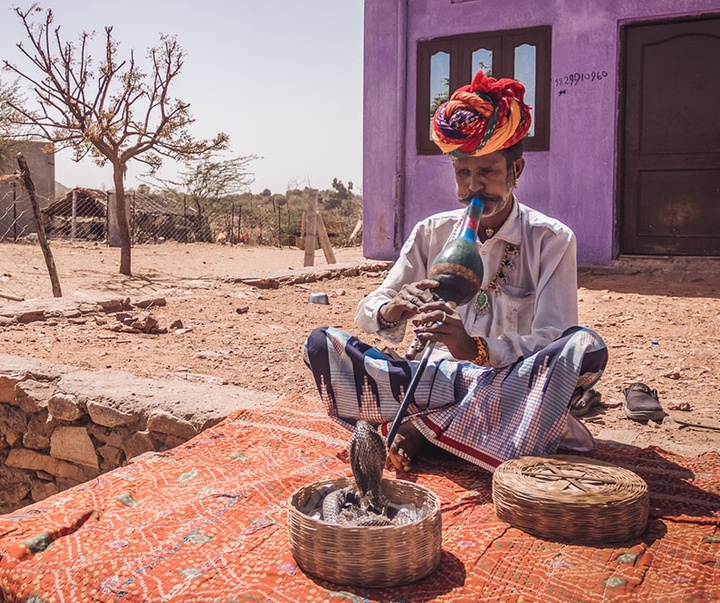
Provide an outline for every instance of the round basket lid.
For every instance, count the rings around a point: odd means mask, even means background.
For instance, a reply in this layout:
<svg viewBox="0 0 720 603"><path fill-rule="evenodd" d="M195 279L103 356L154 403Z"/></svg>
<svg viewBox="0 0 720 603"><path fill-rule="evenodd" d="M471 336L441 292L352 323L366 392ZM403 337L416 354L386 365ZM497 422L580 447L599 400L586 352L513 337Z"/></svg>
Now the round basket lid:
<svg viewBox="0 0 720 603"><path fill-rule="evenodd" d="M645 531L649 506L647 483L632 471L595 459L566 455L523 457L503 462L493 474L493 501L499 518L524 531L548 539L591 543L614 542L635 538Z"/></svg>

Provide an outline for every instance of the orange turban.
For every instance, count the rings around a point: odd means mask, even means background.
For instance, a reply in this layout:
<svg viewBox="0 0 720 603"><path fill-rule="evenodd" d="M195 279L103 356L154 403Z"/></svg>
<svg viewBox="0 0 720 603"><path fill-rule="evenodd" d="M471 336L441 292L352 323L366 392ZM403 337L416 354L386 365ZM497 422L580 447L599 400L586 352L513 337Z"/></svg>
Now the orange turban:
<svg viewBox="0 0 720 603"><path fill-rule="evenodd" d="M485 155L510 147L522 139L529 130L531 122L530 107L523 102L525 88L521 83L509 78L496 79L485 75L484 71L477 71L470 85L461 87L452 94L450 100L439 106L432 120L433 130L432 135L435 142L444 153L457 157L463 157Z"/></svg>

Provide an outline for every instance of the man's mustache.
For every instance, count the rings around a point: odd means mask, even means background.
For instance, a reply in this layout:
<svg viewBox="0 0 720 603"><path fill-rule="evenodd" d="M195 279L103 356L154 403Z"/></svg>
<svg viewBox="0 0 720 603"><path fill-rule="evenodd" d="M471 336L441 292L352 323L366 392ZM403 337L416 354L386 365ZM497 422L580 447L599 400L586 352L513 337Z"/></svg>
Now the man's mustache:
<svg viewBox="0 0 720 603"><path fill-rule="evenodd" d="M477 194L478 193L471 193L461 197L460 196L459 201L464 204L469 204L473 197L480 197L483 201L488 202L493 202L498 200L498 197L494 196Z"/></svg>

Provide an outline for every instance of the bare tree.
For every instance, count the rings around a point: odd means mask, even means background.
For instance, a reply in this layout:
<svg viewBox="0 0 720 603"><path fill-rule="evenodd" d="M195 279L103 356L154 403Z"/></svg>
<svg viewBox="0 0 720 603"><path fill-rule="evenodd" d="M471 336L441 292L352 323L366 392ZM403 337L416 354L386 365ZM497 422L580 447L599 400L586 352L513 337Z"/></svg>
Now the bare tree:
<svg viewBox="0 0 720 603"><path fill-rule="evenodd" d="M178 180L156 178L168 195L189 201L194 210L197 228L209 228L208 218L215 208L223 202L227 197L248 191L250 186L254 181L254 174L248 171L250 163L258 159L257 155L247 155L225 160L216 160L209 158L186 162L186 169L179 174ZM198 240L212 240L211 235L209 231L199 236Z"/></svg>
<svg viewBox="0 0 720 603"><path fill-rule="evenodd" d="M183 191L189 198L199 213L208 208L210 205L226 196L246 192L254 181L254 175L247 169L250 163L259 158L253 154L222 161L207 159L186 164L186 170L180 172L180 181L162 181Z"/></svg>
<svg viewBox="0 0 720 603"><path fill-rule="evenodd" d="M77 44L62 40L59 26L54 26L53 10L43 11L36 3L27 10L14 8L25 28L30 44L27 49L21 42L17 46L31 65L32 70L24 70L6 61L4 66L30 84L39 104L39 110L34 111L21 104L8 103L19 116L20 125L32 126L33 133L55 145L56 149L72 148L75 162L89 155L101 166L111 163L115 193L114 200L121 246L120 274L131 275L131 241L125 201L124 179L129 161L134 160L147 165L149 174L155 174L165 158L182 161L227 148L228 136L221 132L211 140L197 140L190 134L189 127L194 121L189 112L189 104L170 96L171 85L183 67L185 53L173 36L162 35L159 45L148 50L149 75L136 62L132 50L128 59L119 60L118 45L112 35L112 27L104 27L105 55L94 72L88 44L95 33L82 32ZM34 22L34 13L44 13L44 18Z"/></svg>

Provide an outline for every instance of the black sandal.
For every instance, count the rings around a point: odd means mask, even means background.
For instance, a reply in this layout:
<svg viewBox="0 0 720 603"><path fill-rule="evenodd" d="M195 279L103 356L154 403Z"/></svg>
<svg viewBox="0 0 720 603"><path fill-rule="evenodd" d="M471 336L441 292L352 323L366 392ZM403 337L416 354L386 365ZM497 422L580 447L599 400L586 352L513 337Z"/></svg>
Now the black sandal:
<svg viewBox="0 0 720 603"><path fill-rule="evenodd" d="M637 421L645 422L649 420L660 421L667 416L658 400L658 395L656 390L652 389L644 383L633 383L623 390L624 398L625 396L624 407L625 413L628 418Z"/></svg>

